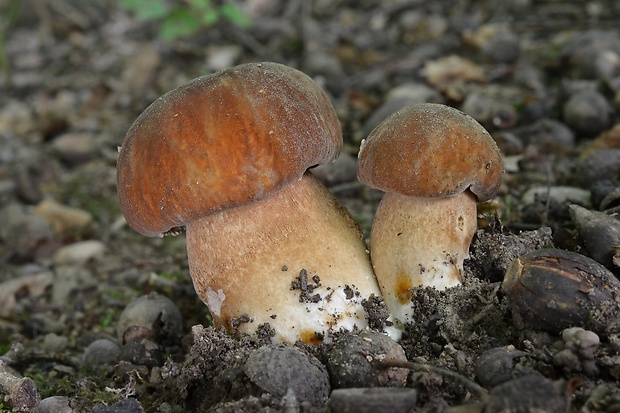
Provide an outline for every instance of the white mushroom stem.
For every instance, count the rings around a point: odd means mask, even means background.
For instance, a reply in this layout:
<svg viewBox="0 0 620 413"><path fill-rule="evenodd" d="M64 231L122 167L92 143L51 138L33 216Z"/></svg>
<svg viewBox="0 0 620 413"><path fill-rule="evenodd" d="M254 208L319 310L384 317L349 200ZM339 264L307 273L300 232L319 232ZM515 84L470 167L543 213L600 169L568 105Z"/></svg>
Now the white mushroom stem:
<svg viewBox="0 0 620 413"><path fill-rule="evenodd" d="M373 294L380 294L361 232L348 213L323 186L309 172L300 181L293 183L266 199L246 205L212 214L187 225L187 245L191 277L199 297L208 305L216 325L230 327L231 319L248 316L252 321L240 324L240 331L254 334L259 324L268 323L276 330L276 341L293 342L297 340L316 343L322 336L328 341L331 332L343 329L364 328L367 324L366 314L360 302ZM291 287L296 280L296 289Z"/></svg>
<svg viewBox="0 0 620 413"><path fill-rule="evenodd" d="M468 250L477 226L476 197L467 190L458 195L445 198L415 198L393 193L386 193L377 209L371 232L370 243L372 264L387 306L398 323L405 323L411 320L412 315L411 296L411 288L423 286L444 289L462 284L463 261L469 257Z"/></svg>

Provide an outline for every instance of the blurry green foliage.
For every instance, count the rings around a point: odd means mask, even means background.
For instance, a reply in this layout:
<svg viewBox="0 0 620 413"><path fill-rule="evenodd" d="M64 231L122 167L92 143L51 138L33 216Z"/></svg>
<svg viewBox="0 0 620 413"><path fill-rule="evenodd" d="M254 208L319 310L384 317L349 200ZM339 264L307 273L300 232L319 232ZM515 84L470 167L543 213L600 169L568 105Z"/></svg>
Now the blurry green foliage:
<svg viewBox="0 0 620 413"><path fill-rule="evenodd" d="M16 21L19 13L20 4L19 0L9 0L4 2L0 1L0 71L5 72L6 78L5 83L8 88L10 82L10 63L6 51L6 34Z"/></svg>
<svg viewBox="0 0 620 413"><path fill-rule="evenodd" d="M211 0L185 0L183 5L173 6L165 0L120 0L121 7L133 13L141 20L157 20L161 22L159 33L160 38L164 40L171 40L192 35L202 29L213 25L221 19L225 19L242 28L246 29L251 26L251 21L239 8L232 4L226 2L219 5L214 4Z"/></svg>

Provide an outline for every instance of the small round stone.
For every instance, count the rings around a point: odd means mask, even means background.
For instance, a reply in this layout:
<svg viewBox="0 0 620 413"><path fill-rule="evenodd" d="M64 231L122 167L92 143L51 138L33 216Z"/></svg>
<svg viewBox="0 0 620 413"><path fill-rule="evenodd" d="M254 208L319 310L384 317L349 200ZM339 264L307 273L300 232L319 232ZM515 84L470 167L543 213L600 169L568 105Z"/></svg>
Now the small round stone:
<svg viewBox="0 0 620 413"><path fill-rule="evenodd" d="M499 347L487 350L479 356L475 363L475 374L480 384L486 387L493 387L509 380L512 376L514 368L514 359L520 357L527 355L527 353L506 347Z"/></svg>
<svg viewBox="0 0 620 413"><path fill-rule="evenodd" d="M279 398L284 397L290 388L300 403L307 402L316 407L323 406L327 400L330 390L329 377L323 365L314 356L304 353L300 349L284 344L274 344L261 347L250 354L244 367L245 374L249 377L251 381L263 390Z"/></svg>
<svg viewBox="0 0 620 413"><path fill-rule="evenodd" d="M163 365L164 361L164 356L160 347L154 342L146 338L143 338L131 341L122 346L120 350L120 359L131 363L132 364L140 366L145 366L149 368Z"/></svg>
<svg viewBox="0 0 620 413"><path fill-rule="evenodd" d="M176 340L181 336L183 321L180 312L176 306L171 300L164 296L152 293L148 295L139 297L128 304L121 314L119 319L117 328L118 338L121 343L126 343L133 340L146 337L164 340Z"/></svg>
<svg viewBox="0 0 620 413"><path fill-rule="evenodd" d="M134 398L126 398L110 406L98 405L92 409L92 413L143 413L144 411L139 401Z"/></svg>
<svg viewBox="0 0 620 413"><path fill-rule="evenodd" d="M585 137L594 137L611 126L613 109L605 97L597 91L593 90L585 90L576 93L570 97L563 107L563 117L566 124L580 136Z"/></svg>
<svg viewBox="0 0 620 413"><path fill-rule="evenodd" d="M494 412L507 411L531 412L535 411L554 412L563 412L568 411L569 399L567 395L558 384L538 374L532 374L510 380L493 388L489 395L489 400L484 411Z"/></svg>
<svg viewBox="0 0 620 413"><path fill-rule="evenodd" d="M53 396L42 399L37 408L36 413L74 413L78 411L71 406L71 402L69 398L64 396Z"/></svg>
<svg viewBox="0 0 620 413"><path fill-rule="evenodd" d="M86 368L97 370L111 368L120 360L120 347L115 341L103 338L94 341L85 348L83 355L83 363Z"/></svg>
<svg viewBox="0 0 620 413"><path fill-rule="evenodd" d="M371 331L364 331L358 334L348 334L342 337L332 348L327 365L334 388L379 387L403 387L408 375L408 369L391 367L383 369L379 369L372 365L372 360L393 360L402 362L407 360L404 350L400 345L386 335Z"/></svg>

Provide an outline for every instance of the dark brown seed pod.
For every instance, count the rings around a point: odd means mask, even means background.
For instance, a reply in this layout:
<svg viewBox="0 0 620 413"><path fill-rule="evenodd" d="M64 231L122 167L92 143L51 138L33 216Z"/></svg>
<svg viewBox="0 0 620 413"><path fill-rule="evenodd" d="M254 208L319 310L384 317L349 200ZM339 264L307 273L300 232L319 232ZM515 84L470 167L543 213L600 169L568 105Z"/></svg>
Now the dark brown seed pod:
<svg viewBox="0 0 620 413"><path fill-rule="evenodd" d="M605 336L620 332L620 282L612 273L599 263L580 254L558 249L547 249L534 251L515 259L506 272L502 287L515 318L527 327L543 330L556 334L569 327L581 327L595 332L600 335Z"/></svg>

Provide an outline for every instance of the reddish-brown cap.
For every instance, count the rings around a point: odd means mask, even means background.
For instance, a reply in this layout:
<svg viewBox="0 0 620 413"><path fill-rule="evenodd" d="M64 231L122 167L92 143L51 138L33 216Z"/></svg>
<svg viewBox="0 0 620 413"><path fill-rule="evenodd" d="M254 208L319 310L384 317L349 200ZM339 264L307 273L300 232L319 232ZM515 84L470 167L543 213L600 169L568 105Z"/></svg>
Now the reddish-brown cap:
<svg viewBox="0 0 620 413"><path fill-rule="evenodd" d="M454 108L440 104L424 103L407 107L394 113L373 130L363 143L359 153L358 180L385 192L394 192L413 197L442 197L455 195L469 188L481 201L492 198L500 187L502 176L502 160L501 153L493 139L485 129L470 116Z"/></svg>
<svg viewBox="0 0 620 413"><path fill-rule="evenodd" d="M127 133L117 164L117 181L119 201L123 214L131 227L146 236L157 236L214 211L262 199L289 183L298 180L309 167L328 162L336 157L342 147L342 136L337 115L327 96L312 79L298 70L276 63L254 63L241 65L210 75L195 79L186 85L165 94L150 105L137 119Z"/></svg>

